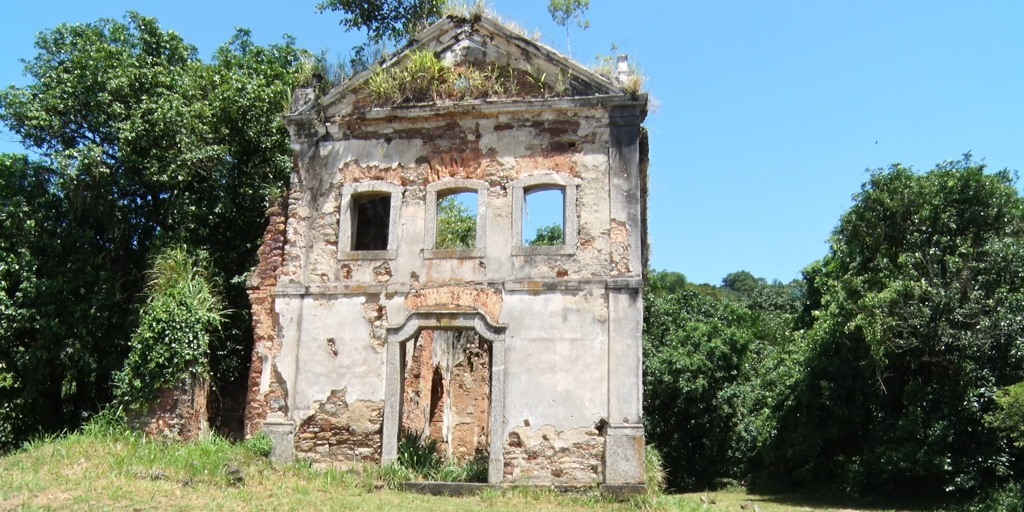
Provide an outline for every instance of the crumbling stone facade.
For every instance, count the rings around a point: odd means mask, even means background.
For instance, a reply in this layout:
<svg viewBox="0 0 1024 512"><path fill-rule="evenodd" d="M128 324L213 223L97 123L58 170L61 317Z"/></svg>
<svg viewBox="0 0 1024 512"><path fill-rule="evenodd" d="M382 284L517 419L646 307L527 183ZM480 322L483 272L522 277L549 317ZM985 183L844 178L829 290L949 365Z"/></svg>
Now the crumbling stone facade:
<svg viewBox="0 0 1024 512"><path fill-rule="evenodd" d="M284 204L274 210L250 289L256 335L246 423L247 436L264 430L274 438L276 458L300 457L334 465L394 461L402 431L438 440L445 455L460 459L485 454L492 484L634 485L643 483L642 381L641 377L642 285L645 239L646 144L640 127L646 113L646 96L624 92L620 83L600 77L539 44L485 18L449 18L420 33L409 48L382 65L385 70L406 66L413 52L432 52L453 69L502 69L552 82L507 98L378 106L366 99L373 68L320 97L300 90L287 120L296 164ZM436 246L440 201L458 192L475 197L475 235L469 245L452 249ZM530 245L527 212L533 193L556 191L560 237L550 245Z"/></svg>
<svg viewBox="0 0 1024 512"><path fill-rule="evenodd" d="M198 439L209 431L208 416L209 381L205 378L191 375L182 379L178 384L158 391L156 398L143 413L132 415L130 421L133 427L144 433L148 437L189 441Z"/></svg>

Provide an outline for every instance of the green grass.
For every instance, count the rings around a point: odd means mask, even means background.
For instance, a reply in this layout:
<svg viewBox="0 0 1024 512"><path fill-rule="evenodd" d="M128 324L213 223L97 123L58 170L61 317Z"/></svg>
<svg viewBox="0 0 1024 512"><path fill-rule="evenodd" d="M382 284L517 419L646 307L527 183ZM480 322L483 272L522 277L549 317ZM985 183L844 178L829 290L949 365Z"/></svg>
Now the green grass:
<svg viewBox="0 0 1024 512"><path fill-rule="evenodd" d="M35 441L16 453L0 457L0 510L352 510L356 511L419 510L427 511L540 510L636 510L630 503L614 503L595 494L570 496L545 490L527 489L487 492L468 498L441 498L388 490L383 482L384 472L374 466L363 472L319 471L302 464L275 464L254 452L260 451L244 444L236 445L215 437L194 443L180 444L149 440L115 425L99 426L75 434ZM245 479L241 484L233 480L240 470Z"/></svg>
<svg viewBox="0 0 1024 512"><path fill-rule="evenodd" d="M746 493L740 488L731 488L727 490L681 494L667 496L658 504L668 510L676 510L710 512L747 510L751 512L758 509L762 512L791 512L800 511L831 512L898 512L903 509L882 508L852 504L798 495L758 495ZM913 511L932 510L913 508Z"/></svg>
<svg viewBox="0 0 1024 512"><path fill-rule="evenodd" d="M754 510L754 504L763 512L865 510L842 507L830 507L790 497L763 497L732 491L670 495L649 494L621 504L593 493L566 496L549 489L523 488L485 491L474 497L440 498L389 490L387 480L394 477L386 468L368 467L362 472L318 471L305 464L274 464L261 455L266 449L260 442L233 444L216 437L188 444L153 441L128 431L116 421L95 421L80 433L37 440L19 451L0 458L0 510L321 510L386 511L390 510L453 511L671 510L694 512ZM238 481L239 472L245 479Z"/></svg>

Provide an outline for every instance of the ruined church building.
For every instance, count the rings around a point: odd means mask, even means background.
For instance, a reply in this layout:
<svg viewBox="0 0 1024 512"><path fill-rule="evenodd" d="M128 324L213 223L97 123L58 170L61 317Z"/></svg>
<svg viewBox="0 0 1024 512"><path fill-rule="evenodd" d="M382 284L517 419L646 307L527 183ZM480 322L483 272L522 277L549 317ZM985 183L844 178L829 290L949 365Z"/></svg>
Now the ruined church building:
<svg viewBox="0 0 1024 512"><path fill-rule="evenodd" d="M642 276L646 255L646 136L641 127L647 108L646 95L624 90L625 68L609 80L486 17L446 18L420 33L402 53L319 96L300 88L287 118L295 164L287 194L270 212L270 222L250 286L255 338L245 422L246 436L265 431L274 439L274 457L338 466L395 462L402 439L434 440L443 455L454 460L485 459L490 483L639 486L644 481L644 432L642 424ZM450 90L451 97L381 103L368 84L430 52L459 76ZM454 247L440 241L439 211L454 198L471 217L469 243ZM540 211L530 200L544 196L555 206L554 223L562 230L544 245L531 245L531 216ZM470 97L471 77L489 76L487 96Z"/></svg>

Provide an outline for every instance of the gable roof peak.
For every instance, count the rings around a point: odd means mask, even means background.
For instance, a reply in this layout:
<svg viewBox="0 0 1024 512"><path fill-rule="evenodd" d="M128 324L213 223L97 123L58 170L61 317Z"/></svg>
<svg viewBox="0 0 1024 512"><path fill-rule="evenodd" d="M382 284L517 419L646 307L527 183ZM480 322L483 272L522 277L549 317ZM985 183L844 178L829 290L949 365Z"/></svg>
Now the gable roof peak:
<svg viewBox="0 0 1024 512"><path fill-rule="evenodd" d="M495 67L514 70L553 84L557 81L563 97L614 96L626 94L621 87L547 46L488 16L476 14L466 17L449 15L413 36L408 44L384 62L355 75L326 94L319 103L325 114L332 116L351 111L366 81L381 70L396 69L406 65L412 55L426 51L435 54L448 67L465 66L481 68Z"/></svg>

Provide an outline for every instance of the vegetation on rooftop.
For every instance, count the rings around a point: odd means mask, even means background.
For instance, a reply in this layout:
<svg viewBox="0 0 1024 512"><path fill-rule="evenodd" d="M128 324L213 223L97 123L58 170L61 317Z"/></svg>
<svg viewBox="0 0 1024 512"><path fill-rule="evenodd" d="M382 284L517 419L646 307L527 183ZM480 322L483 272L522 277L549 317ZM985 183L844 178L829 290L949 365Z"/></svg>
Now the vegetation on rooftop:
<svg viewBox="0 0 1024 512"><path fill-rule="evenodd" d="M553 77L539 71L523 71L512 67L493 64L483 67L471 65L446 65L435 53L424 50L414 50L407 55L403 61L392 67L380 68L367 78L362 87L367 95L370 105L376 107L387 107L406 104L455 102L460 101L533 97L547 98L563 96L569 93L569 76L563 73Z"/></svg>

